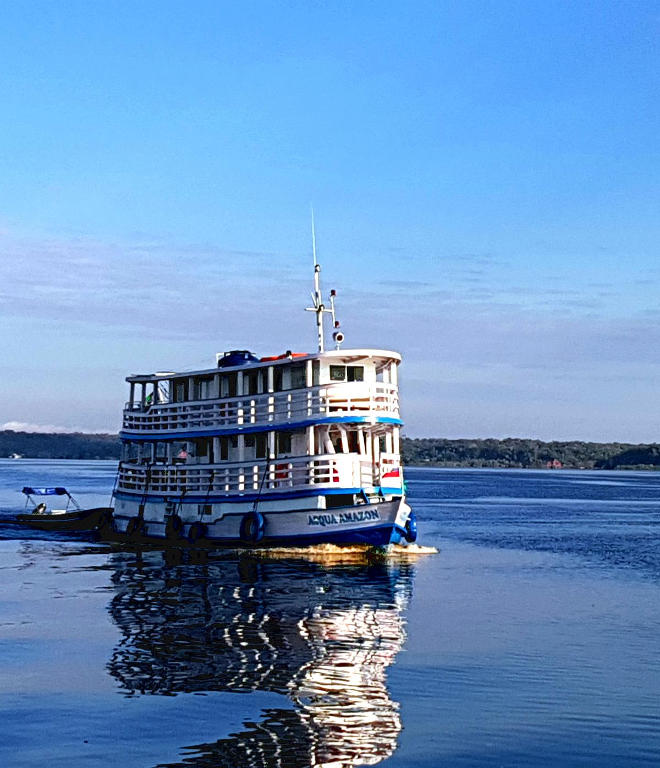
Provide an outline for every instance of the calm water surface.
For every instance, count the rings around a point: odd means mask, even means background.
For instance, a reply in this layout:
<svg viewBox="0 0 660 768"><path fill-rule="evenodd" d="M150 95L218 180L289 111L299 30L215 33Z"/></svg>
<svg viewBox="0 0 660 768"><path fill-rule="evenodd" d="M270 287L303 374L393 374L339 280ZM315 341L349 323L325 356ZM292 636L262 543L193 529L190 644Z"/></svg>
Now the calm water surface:
<svg viewBox="0 0 660 768"><path fill-rule="evenodd" d="M0 461L0 765L7 766L334 766L629 766L660 765L660 474L409 469L410 499L420 519L420 542L437 546L441 553L415 561L333 566L303 561L266 561L230 553L138 551L26 533L1 521L22 506L19 491L24 484L66 484L85 505L106 504L115 478L113 463L13 461Z"/></svg>

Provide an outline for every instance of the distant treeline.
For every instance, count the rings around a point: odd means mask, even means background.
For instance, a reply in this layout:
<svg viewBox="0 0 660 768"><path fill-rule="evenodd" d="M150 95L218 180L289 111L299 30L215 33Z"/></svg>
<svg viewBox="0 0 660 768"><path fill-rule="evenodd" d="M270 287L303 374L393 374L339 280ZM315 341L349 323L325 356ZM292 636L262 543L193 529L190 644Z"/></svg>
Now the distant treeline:
<svg viewBox="0 0 660 768"><path fill-rule="evenodd" d="M501 440L491 439L462 439L454 440L434 438L413 439L402 438L402 453L405 464L412 465L454 467L548 468L621 469L660 469L660 444L598 443L577 441L559 442L545 442L531 439L509 438Z"/></svg>
<svg viewBox="0 0 660 768"><path fill-rule="evenodd" d="M59 433L48 434L7 431L0 431L0 457L8 457L14 454L27 458L52 459L118 459L120 452L120 441L117 435L107 434Z"/></svg>
<svg viewBox="0 0 660 768"><path fill-rule="evenodd" d="M438 438L413 439L403 437L402 442L402 456L405 465L453 467L537 468L634 469L660 469L660 444L597 443L577 441L561 442L545 442L530 439L510 438L502 440L490 439L461 439L453 440ZM117 435L72 433L52 434L0 431L0 457L8 457L15 454L28 458L59 459L119 459L120 441Z"/></svg>

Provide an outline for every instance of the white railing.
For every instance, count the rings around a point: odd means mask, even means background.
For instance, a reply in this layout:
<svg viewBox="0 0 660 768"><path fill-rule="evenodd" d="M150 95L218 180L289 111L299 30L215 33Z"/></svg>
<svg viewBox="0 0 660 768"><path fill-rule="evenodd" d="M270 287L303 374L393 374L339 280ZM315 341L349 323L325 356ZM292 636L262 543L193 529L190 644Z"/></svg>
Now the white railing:
<svg viewBox="0 0 660 768"><path fill-rule="evenodd" d="M171 404L158 404L148 407L136 409L135 404L127 404L123 420L123 431L164 433L168 432L239 427L244 426L267 426L274 423L278 425L331 416L364 415L373 414L395 418L399 417L398 391L396 386L382 383L369 384L353 383L324 386L274 393L217 400L205 400Z"/></svg>
<svg viewBox="0 0 660 768"><path fill-rule="evenodd" d="M354 454L329 454L323 455L277 459L269 461L247 461L240 463L173 465L154 465L148 466L126 462L120 464L117 490L137 493L181 496L182 494L200 496L296 490L313 487L342 488L373 487L373 472L366 487L362 480L360 457Z"/></svg>

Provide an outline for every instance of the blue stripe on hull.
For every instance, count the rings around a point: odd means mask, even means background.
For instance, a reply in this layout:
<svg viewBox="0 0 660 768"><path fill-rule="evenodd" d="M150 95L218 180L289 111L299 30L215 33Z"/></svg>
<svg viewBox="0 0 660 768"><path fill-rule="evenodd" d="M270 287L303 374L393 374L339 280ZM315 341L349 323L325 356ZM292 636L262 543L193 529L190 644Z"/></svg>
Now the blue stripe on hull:
<svg viewBox="0 0 660 768"><path fill-rule="evenodd" d="M309 546L317 544L362 544L372 546L385 546L392 542L393 533L396 536L394 523L362 529L331 532L326 530L324 534L304 535L285 537L264 538L259 545L272 546Z"/></svg>
<svg viewBox="0 0 660 768"><path fill-rule="evenodd" d="M363 488L327 488L316 490L310 490L275 493L264 493L260 495L256 493L224 495L202 495L184 494L173 494L166 496L153 494L131 493L119 491L114 492L115 498L130 500L140 503L152 502L163 503L170 501L177 504L181 502L184 504L201 503L207 504L229 502L243 503L258 500L262 502L267 501L282 500L331 495L352 494L360 494ZM384 495L399 497L403 496L401 488L385 488L380 488L380 492ZM375 489L375 493L379 492L379 489Z"/></svg>
<svg viewBox="0 0 660 768"><path fill-rule="evenodd" d="M253 493L222 495L213 495L173 494L166 496L155 494L132 493L117 491L113 494L117 498L135 501L139 503L149 502L164 503L168 501L185 504L200 503L225 503L230 502L243 503L258 500L262 502L267 501L292 499L342 494L361 494L362 488L327 488L316 490L307 490L272 493ZM395 493L401 495L400 487Z"/></svg>
<svg viewBox="0 0 660 768"><path fill-rule="evenodd" d="M244 434L274 431L285 431L323 424L346 423L374 423L369 417L361 416L337 417L321 416L319 418L293 422L289 422L259 426L238 426L223 429L219 428L203 429L191 431L170 431L164 434L160 431L153 432L138 430L123 430L118 434L122 440L158 441L173 440L198 437L225 436L237 434ZM390 417L376 417L375 423L389 424L403 426L402 420Z"/></svg>

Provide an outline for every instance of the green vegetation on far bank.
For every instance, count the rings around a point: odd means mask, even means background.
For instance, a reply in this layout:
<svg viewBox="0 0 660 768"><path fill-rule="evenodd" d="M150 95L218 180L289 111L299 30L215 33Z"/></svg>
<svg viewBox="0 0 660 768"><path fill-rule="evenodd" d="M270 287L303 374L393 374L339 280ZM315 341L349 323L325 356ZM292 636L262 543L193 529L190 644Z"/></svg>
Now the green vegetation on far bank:
<svg viewBox="0 0 660 768"><path fill-rule="evenodd" d="M493 439L458 439L424 438L420 439L402 438L402 453L405 465L452 467L536 468L607 469L660 469L660 444L599 443L578 441L552 442L521 438Z"/></svg>
<svg viewBox="0 0 660 768"><path fill-rule="evenodd" d="M105 459L119 459L121 442L116 434L50 433L36 433L5 431L0 431L0 457L6 458L13 454L27 458L50 459L73 459L82 460Z"/></svg>
<svg viewBox="0 0 660 768"><path fill-rule="evenodd" d="M532 439L508 438L503 440L489 439L455 439L429 438L413 439L403 437L401 447L404 464L411 466L522 468L647 469L660 469L660 444L597 443L577 441L547 442ZM8 457L14 454L27 458L52 459L119 459L120 441L118 435L106 434L60 433L52 434L0 431L0 457Z"/></svg>

